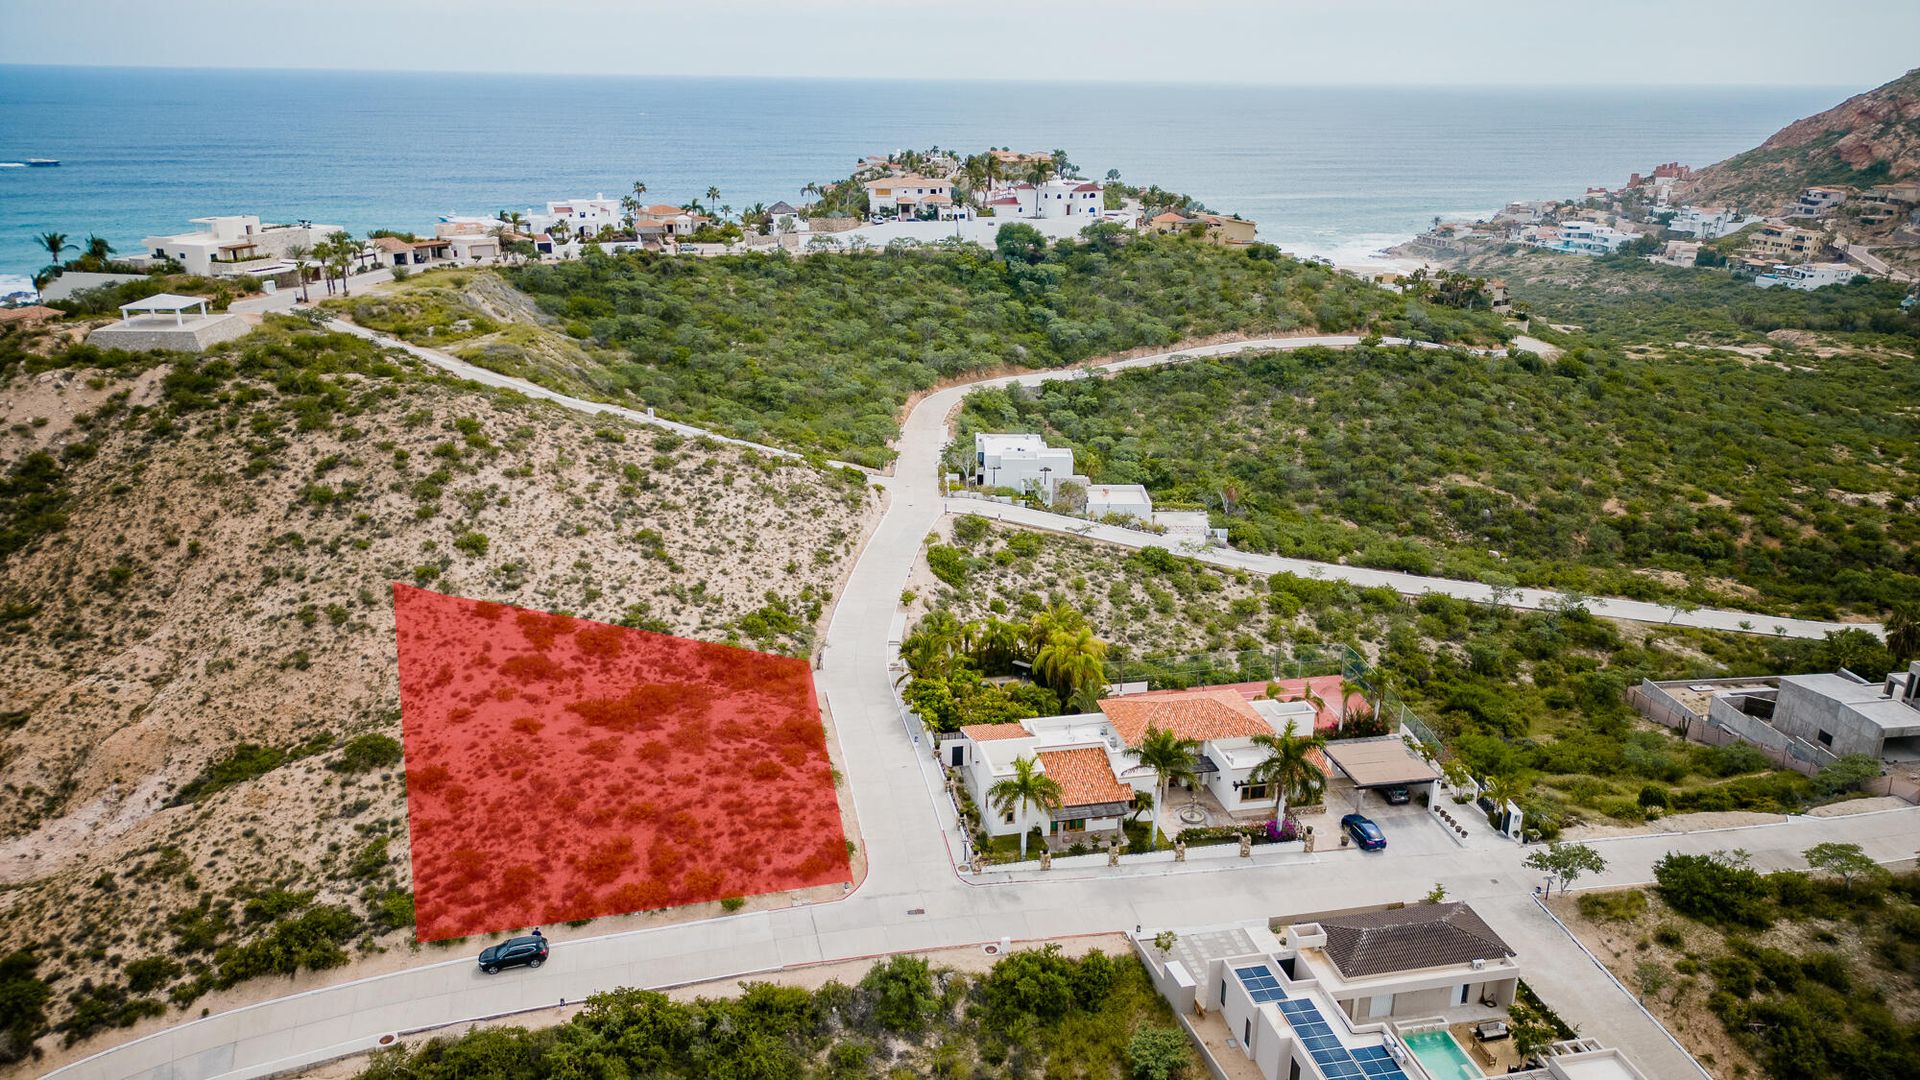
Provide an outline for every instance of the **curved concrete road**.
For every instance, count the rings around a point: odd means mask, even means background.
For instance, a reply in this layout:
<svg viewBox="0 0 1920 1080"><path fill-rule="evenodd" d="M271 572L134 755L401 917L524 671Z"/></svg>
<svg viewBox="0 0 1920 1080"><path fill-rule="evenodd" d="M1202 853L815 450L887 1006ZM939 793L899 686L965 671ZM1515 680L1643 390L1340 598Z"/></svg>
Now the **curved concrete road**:
<svg viewBox="0 0 1920 1080"><path fill-rule="evenodd" d="M925 535L948 510L936 477L948 416L966 387L930 394L907 418L888 507L856 563L828 626L818 683L842 744L846 784L864 828L869 875L846 899L831 903L736 915L610 936L556 942L549 965L487 978L465 957L310 991L178 1025L74 1063L53 1075L75 1078L257 1078L374 1047L382 1037L547 1006L621 986L665 986L720 979L788 966L974 943L1267 918L1272 915L1411 899L1440 882L1453 898L1469 900L1517 950L1528 980L1571 1021L1628 1052L1650 1077L1700 1076L1682 1050L1532 901L1538 877L1522 868L1523 851L1487 834L1463 846L1441 828L1418 819L1394 826L1390 851L1375 855L1342 848L1243 865L1236 861L1126 867L1111 873L1024 876L990 885L964 879L953 867L941 830L951 811L939 790L938 767L902 722L892 694L887 638L900 593ZM1882 861L1911 858L1920 807L1850 817L1785 819L1779 824L1714 833L1658 834L1603 841L1610 869L1592 884L1645 882L1654 861L1668 852L1745 848L1763 869L1799 865L1798 851L1821 841L1854 842ZM1234 346L1242 348L1351 343L1351 338L1310 338ZM1115 365L1141 366L1207 352L1192 350ZM1072 377L1077 373L1041 373L1021 380Z"/></svg>

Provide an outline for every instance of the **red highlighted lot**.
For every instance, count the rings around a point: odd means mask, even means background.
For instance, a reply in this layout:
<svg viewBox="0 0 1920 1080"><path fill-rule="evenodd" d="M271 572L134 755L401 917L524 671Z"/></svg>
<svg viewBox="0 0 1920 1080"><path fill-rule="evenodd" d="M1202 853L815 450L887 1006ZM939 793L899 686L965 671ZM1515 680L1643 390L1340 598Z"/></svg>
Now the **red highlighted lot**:
<svg viewBox="0 0 1920 1080"><path fill-rule="evenodd" d="M394 591L418 940L425 941L847 881L852 877L822 727L807 662L493 603L450 597L396 583Z"/></svg>

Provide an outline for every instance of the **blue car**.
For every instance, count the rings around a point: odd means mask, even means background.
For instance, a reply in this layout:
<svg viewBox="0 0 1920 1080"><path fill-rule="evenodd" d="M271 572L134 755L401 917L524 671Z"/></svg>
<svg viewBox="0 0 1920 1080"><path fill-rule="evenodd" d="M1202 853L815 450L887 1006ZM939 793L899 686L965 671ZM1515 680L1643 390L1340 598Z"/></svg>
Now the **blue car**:
<svg viewBox="0 0 1920 1080"><path fill-rule="evenodd" d="M1386 845L1385 837L1376 823L1363 815L1355 813L1344 816L1341 820L1341 825L1357 846L1364 850L1374 850L1383 849Z"/></svg>

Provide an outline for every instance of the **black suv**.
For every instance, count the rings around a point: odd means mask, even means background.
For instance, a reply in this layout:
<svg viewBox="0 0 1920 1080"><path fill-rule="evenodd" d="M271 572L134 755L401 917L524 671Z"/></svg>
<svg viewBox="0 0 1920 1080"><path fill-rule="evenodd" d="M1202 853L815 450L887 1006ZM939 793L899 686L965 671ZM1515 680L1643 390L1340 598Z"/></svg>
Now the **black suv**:
<svg viewBox="0 0 1920 1080"><path fill-rule="evenodd" d="M488 974L498 973L502 968L515 966L540 967L549 956L549 947L543 936L524 936L513 938L485 949L479 954L478 963L482 971Z"/></svg>

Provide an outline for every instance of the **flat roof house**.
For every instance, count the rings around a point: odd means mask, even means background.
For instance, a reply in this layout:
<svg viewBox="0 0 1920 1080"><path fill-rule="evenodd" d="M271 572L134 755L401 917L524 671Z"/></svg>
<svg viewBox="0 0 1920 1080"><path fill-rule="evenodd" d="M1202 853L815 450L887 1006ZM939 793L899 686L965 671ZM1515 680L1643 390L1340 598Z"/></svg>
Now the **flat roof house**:
<svg viewBox="0 0 1920 1080"><path fill-rule="evenodd" d="M1810 291L1832 285L1848 283L1863 274L1858 268L1845 263L1823 262L1792 265L1783 264L1755 277L1753 283L1762 288L1780 286L1803 291Z"/></svg>
<svg viewBox="0 0 1920 1080"><path fill-rule="evenodd" d="M1839 755L1862 753L1877 756L1920 756L1920 662L1916 662L1905 672L1892 672L1883 682L1869 682L1849 672L1781 676L1771 722L1778 730Z"/></svg>
<svg viewBox="0 0 1920 1080"><path fill-rule="evenodd" d="M1025 492L1035 492L1051 503L1056 486L1062 481L1087 482L1087 478L1074 473L1074 456L1071 448L1047 446L1042 435L1029 433L976 433L973 478L975 483L986 488L1010 488Z"/></svg>
<svg viewBox="0 0 1920 1080"><path fill-rule="evenodd" d="M1466 903L1380 906L1277 918L1266 922L1175 930L1174 946L1163 952L1155 942L1157 930L1141 929L1131 939L1155 986L1208 1056L1213 1075L1243 1075L1249 1065L1266 1080L1455 1080L1496 1068L1491 1055L1470 1035L1471 1055L1457 1033L1479 1024L1503 1022L1516 993L1521 970L1515 951ZM1642 1074L1618 1052L1580 1038L1548 1048L1542 1072L1526 1074L1551 1080L1645 1080Z"/></svg>
<svg viewBox="0 0 1920 1080"><path fill-rule="evenodd" d="M177 261L187 273L203 276L231 276L272 273L293 268L286 261L287 253L294 245L315 246L340 230L341 226L306 223L263 225L256 215L233 215L196 218L191 221L206 228L190 233L142 238L141 245L154 259Z"/></svg>
<svg viewBox="0 0 1920 1080"><path fill-rule="evenodd" d="M1144 486L1121 484L1092 484L1087 487L1086 515L1096 520L1111 516L1131 518L1143 521L1151 521L1153 514L1152 500Z"/></svg>

